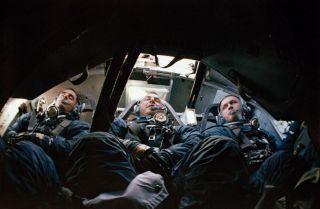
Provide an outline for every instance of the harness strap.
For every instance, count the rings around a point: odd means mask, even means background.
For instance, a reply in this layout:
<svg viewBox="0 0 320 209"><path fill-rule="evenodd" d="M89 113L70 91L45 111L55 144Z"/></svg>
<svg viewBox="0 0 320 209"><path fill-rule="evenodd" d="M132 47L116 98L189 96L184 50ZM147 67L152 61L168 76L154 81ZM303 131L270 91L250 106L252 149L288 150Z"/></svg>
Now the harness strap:
<svg viewBox="0 0 320 209"><path fill-rule="evenodd" d="M240 138L240 146L242 150L246 150L248 148L252 148L253 146L253 145L249 138L243 133L241 131L239 136Z"/></svg>
<svg viewBox="0 0 320 209"><path fill-rule="evenodd" d="M37 116L35 111L32 111L31 113L31 117L29 121L28 130L27 128L28 132L32 132L34 129L37 122L37 120L36 116Z"/></svg>
<svg viewBox="0 0 320 209"><path fill-rule="evenodd" d="M145 139L145 135L144 131L139 124L133 121L129 121L127 124L129 129L129 133L131 133L132 137L135 138L137 137L140 142L147 144L147 141Z"/></svg>
<svg viewBox="0 0 320 209"><path fill-rule="evenodd" d="M73 121L71 120L65 119L57 125L56 128L51 131L51 134L54 136L56 136L60 134L64 129L65 128L70 125L70 123Z"/></svg>

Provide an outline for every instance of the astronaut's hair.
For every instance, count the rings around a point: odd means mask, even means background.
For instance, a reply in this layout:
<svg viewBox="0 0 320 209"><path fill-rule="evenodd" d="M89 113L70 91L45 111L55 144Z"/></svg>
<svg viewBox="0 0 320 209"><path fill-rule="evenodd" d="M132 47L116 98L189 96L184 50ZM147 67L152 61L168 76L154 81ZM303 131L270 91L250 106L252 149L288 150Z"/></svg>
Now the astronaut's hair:
<svg viewBox="0 0 320 209"><path fill-rule="evenodd" d="M156 92L154 91L146 91L146 94L143 98L150 94L154 94L158 96L160 95Z"/></svg>

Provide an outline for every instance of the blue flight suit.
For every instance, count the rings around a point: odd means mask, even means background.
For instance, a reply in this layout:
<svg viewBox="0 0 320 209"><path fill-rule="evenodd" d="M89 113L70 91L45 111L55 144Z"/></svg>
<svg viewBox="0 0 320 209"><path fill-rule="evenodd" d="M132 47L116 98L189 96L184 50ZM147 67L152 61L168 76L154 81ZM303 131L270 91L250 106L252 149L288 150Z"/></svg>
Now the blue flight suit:
<svg viewBox="0 0 320 209"><path fill-rule="evenodd" d="M218 209L247 208L253 207L258 197L263 192L265 184L271 184L280 188L279 194L284 194L293 188L295 183L305 170L304 161L300 158L287 151L280 151L273 153L277 149L276 142L269 139L268 135L258 130L250 130L250 127L241 127L240 131L238 135L228 127L220 126L215 126L204 131L203 134L205 138L184 157L180 164L174 168L173 192L176 196L173 201L175 206L181 209L212 208ZM248 141L250 146L243 146L243 142L240 143L240 136ZM253 140L257 141L251 145Z"/></svg>
<svg viewBox="0 0 320 209"><path fill-rule="evenodd" d="M127 122L121 119L117 118L112 124L110 132L101 132L91 133L83 137L72 152L69 158L69 162L73 166L68 170L66 179L67 185L72 191L81 196L88 198L92 198L104 192L108 192L124 190L137 175L136 167L131 154L118 138L126 138L130 131ZM169 166L173 167L187 153L198 143L202 140L202 136L198 130L188 126L176 126L174 133L173 145L161 148L158 153L163 160L167 162ZM134 135L133 131L127 139L131 139L137 143L142 143L142 139ZM156 141L153 145L157 145ZM143 127L145 124L141 124Z"/></svg>
<svg viewBox="0 0 320 209"><path fill-rule="evenodd" d="M0 139L0 198L1 206L5 208L29 208L49 202L54 201L57 196L58 191L60 187L60 181L53 161L40 147L29 141L22 141L7 147L2 139Z"/></svg>
<svg viewBox="0 0 320 209"><path fill-rule="evenodd" d="M51 157L54 162L61 180L65 179L64 178L66 166L66 160L69 154L81 136L86 134L90 132L90 127L88 123L79 120L79 115L73 111L69 113L62 113L65 115L65 119L70 120L70 123L65 127L56 136L48 134L48 128L51 124L54 127L58 125L60 121L54 121L51 123L49 123L44 120L37 120L38 123L36 127L31 127L33 128L32 132L35 133L39 132L45 134L44 139L37 139L34 133L29 137L24 139L30 141L39 146ZM14 124L9 127L9 133L15 132L16 133L24 132L28 131L29 122L31 121L32 111L19 117Z"/></svg>
<svg viewBox="0 0 320 209"><path fill-rule="evenodd" d="M148 140L149 135L146 134L145 127L147 124L146 122L138 123L138 120L132 121L140 126L141 130L144 134L144 136L137 137L136 134L131 131L127 122L127 121L117 117L111 125L112 133L120 138L125 139L129 139L137 142L138 143L142 143L152 147L156 147L161 148L159 153L164 160L169 163L172 168L191 148L192 148L203 139L203 138L199 131L192 127L184 125L174 127L173 137L170 144L169 142L165 147L161 147L162 144L161 131L155 133L155 140ZM139 118L139 120L144 120L144 118Z"/></svg>

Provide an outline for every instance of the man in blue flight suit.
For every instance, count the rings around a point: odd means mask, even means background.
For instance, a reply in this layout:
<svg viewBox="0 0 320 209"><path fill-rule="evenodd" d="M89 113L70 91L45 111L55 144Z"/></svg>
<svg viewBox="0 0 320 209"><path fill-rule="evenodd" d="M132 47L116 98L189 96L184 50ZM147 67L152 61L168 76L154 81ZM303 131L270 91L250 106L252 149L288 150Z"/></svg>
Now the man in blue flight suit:
<svg viewBox="0 0 320 209"><path fill-rule="evenodd" d="M165 176L170 175L171 168L200 140L199 136L199 132L188 126L179 126L174 129L172 122L167 120L163 122L158 119L166 119L167 116L161 116L167 112L166 108L162 103L158 95L154 92L149 92L138 104L136 115L131 121L125 121L118 117L111 125L112 133L122 139L127 139L122 141L128 149L133 155L137 168L139 172L147 171L149 170L161 174ZM149 152L139 152L138 148L141 144L141 150L147 149ZM143 154L143 156L138 156Z"/></svg>
<svg viewBox="0 0 320 209"><path fill-rule="evenodd" d="M297 181L305 170L304 161L298 157L287 151L277 151L275 141L265 132L250 124L248 120L244 116L244 106L239 97L232 95L228 95L222 99L218 107L219 116L222 125L214 126L203 131L205 139L198 144L181 162L174 170L174 175L173 186L176 197L174 201L176 206L182 209L201 208L229 209L236 208L249 208L253 206L264 190L266 185L271 185L277 188L268 204L272 204L275 199L280 197L292 189Z"/></svg>
<svg viewBox="0 0 320 209"><path fill-rule="evenodd" d="M128 121L118 118L113 122L110 133L100 132L92 133L84 137L70 155L69 161L72 166L67 173L67 186L76 194L86 198L93 198L102 193L125 190L131 181L136 177L137 173L149 171L160 174L166 179L170 178L171 170L180 159L195 145L202 140L202 136L200 132L189 126L181 125L174 127L169 119L165 120L167 116L166 109L158 95L153 92L149 92L140 102L137 108L137 115L133 120ZM150 192L157 191L151 188ZM144 200L146 203L151 200Z"/></svg>
<svg viewBox="0 0 320 209"><path fill-rule="evenodd" d="M68 88L59 93L58 97L54 101L47 109L47 111L40 111L36 114L34 111L21 115L13 125L9 127L9 131L6 135L6 140L8 144L13 144L22 140L28 140L41 147L54 161L59 173L63 172L64 162L78 140L80 136L89 133L90 127L88 123L79 120L81 108L80 99L81 96L73 88Z"/></svg>
<svg viewBox="0 0 320 209"><path fill-rule="evenodd" d="M89 124L79 120L79 115L80 99L78 93L74 90L70 88L62 91L55 100L48 108L46 112L39 109L39 113L30 112L22 115L17 120L9 129L3 140L1 139L0 153L1 159L1 172L0 177L2 184L0 185L1 195L7 203L8 207L21 203L17 207L21 208L24 207L28 208L30 205L16 200L21 198L26 200L29 203L38 204L49 201L47 197L51 196L51 200L55 199L60 187L60 181L64 176L63 170L65 161L69 153L81 135L87 134L89 130ZM56 169L57 168L59 172L59 177Z"/></svg>

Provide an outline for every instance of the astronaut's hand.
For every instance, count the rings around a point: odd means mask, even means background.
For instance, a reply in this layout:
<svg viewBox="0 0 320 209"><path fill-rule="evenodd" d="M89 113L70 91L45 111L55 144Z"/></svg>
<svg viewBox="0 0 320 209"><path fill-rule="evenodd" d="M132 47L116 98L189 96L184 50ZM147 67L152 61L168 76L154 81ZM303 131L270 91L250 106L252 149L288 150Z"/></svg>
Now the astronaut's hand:
<svg viewBox="0 0 320 209"><path fill-rule="evenodd" d="M47 136L41 133L34 133L34 136L33 137L39 140L42 140Z"/></svg>
<svg viewBox="0 0 320 209"><path fill-rule="evenodd" d="M139 169L142 171L151 171L159 174L166 178L167 177L170 175L170 167L166 161L165 161L157 150L153 148L149 148L149 149L145 151L141 157L141 158L136 160L138 169Z"/></svg>
<svg viewBox="0 0 320 209"><path fill-rule="evenodd" d="M15 131L11 131L6 134L5 140L8 145L12 145L18 143L19 141L26 140L36 142L36 141L46 139L44 138L49 137L41 133L34 133L26 132L16 133Z"/></svg>
<svg viewBox="0 0 320 209"><path fill-rule="evenodd" d="M12 145L10 144L15 144L16 142L15 138L17 134L15 131L9 131L4 138L4 140L6 143L7 144Z"/></svg>
<svg viewBox="0 0 320 209"><path fill-rule="evenodd" d="M263 162L269 157L272 155L272 152L267 150L254 150L256 151L252 151L247 155L244 156L248 159L247 160L249 165L261 164Z"/></svg>
<svg viewBox="0 0 320 209"><path fill-rule="evenodd" d="M22 140L30 140L32 136L32 134L28 132L26 132L16 133L15 131L11 131L7 133L5 140L7 144L12 145L17 143Z"/></svg>

